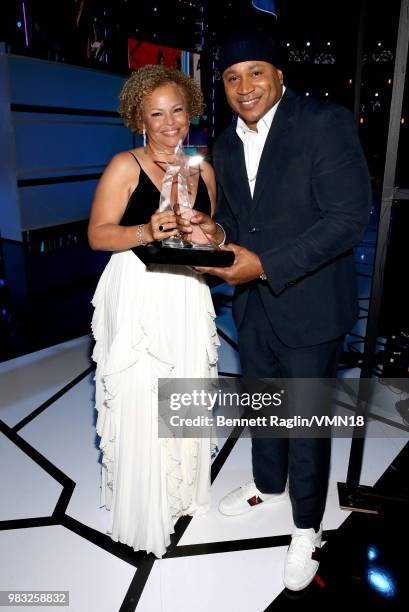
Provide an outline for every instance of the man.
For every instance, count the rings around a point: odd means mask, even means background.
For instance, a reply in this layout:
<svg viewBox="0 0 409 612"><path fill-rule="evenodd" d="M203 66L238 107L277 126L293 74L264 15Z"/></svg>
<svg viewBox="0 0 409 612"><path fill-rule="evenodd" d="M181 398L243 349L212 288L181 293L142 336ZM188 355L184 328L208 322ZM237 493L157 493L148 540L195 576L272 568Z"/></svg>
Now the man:
<svg viewBox="0 0 409 612"><path fill-rule="evenodd" d="M344 108L297 95L283 85L283 74L277 47L265 34L251 30L243 30L231 36L222 49L219 64L228 103L238 117L217 139L214 149L214 162L219 190L216 222L197 212L191 223L199 223L212 240L235 252L235 263L229 268L201 268L236 286L233 313L238 330L239 348L243 374L248 377L321 378L335 377L344 337L354 324L357 316L356 283L352 249L361 240L368 223L371 200L368 172L351 113ZM295 526L284 569L284 585L297 592L312 582L317 569L329 473L330 438L267 439L253 437L252 458L254 481L228 494L220 503L220 511L227 516L255 510L261 503L272 503L284 499L287 476Z"/></svg>

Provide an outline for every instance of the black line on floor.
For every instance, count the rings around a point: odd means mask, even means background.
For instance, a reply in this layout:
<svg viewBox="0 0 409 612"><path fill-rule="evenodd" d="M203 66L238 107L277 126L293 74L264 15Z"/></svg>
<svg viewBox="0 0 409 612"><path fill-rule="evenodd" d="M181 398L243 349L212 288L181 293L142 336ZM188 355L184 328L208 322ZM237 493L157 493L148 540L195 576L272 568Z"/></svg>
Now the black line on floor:
<svg viewBox="0 0 409 612"><path fill-rule="evenodd" d="M41 527L45 526L56 525L60 523L52 517L49 516L45 517L40 517L19 519L7 520L0 521L0 531L7 530L20 529Z"/></svg>
<svg viewBox="0 0 409 612"><path fill-rule="evenodd" d="M5 529L32 527L60 524L80 536L126 562L138 568L129 587L120 610L130 611L135 610L156 559L153 555L147 555L141 552L136 552L126 545L114 542L110 537L81 523L66 514L58 523L55 517L46 517L0 522L0 528ZM268 538L260 538L182 546L177 545L190 522L192 517L183 517L177 522L172 544L164 558L174 558L222 552L236 551L285 545L289 542L289 536L275 536ZM27 453L43 461L57 473L73 485L75 484L51 464L7 426L0 421L1 431ZM238 432L236 428L226 442L212 466L212 482L213 482L237 441ZM59 503L61 507L65 501L60 497Z"/></svg>
<svg viewBox="0 0 409 612"><path fill-rule="evenodd" d="M25 426L40 414L51 405L59 399L95 369L95 365L91 365L91 366L81 373L78 376L68 383L52 396L37 408L15 425L11 427L12 431L17 432Z"/></svg>
<svg viewBox="0 0 409 612"><path fill-rule="evenodd" d="M247 550L253 550L265 548L270 548L289 545L291 538L291 534L285 534L287 535L270 536L237 540L230 540L187 545L180 545L170 551L164 558L177 558L181 557L214 554L230 552L237 552ZM323 534L323 539L328 540L336 530L326 530Z"/></svg>
<svg viewBox="0 0 409 612"><path fill-rule="evenodd" d="M61 521L61 517L64 516L70 501L76 485L77 484L72 481L65 485L56 505L53 512L53 517Z"/></svg>
<svg viewBox="0 0 409 612"><path fill-rule="evenodd" d="M211 469L211 485L214 482L238 440L244 428L243 426L236 426L232 431L229 437L225 442L212 464Z"/></svg>
<svg viewBox="0 0 409 612"><path fill-rule="evenodd" d="M291 535L281 535L277 536L255 538L251 538L240 540L230 540L214 542L209 542L198 544L180 545L168 552L165 558L176 558L190 556L196 556L248 550L253 550L270 547L286 546L290 543Z"/></svg>
<svg viewBox="0 0 409 612"><path fill-rule="evenodd" d="M155 561L150 559L140 565L135 573L121 606L118 612L134 612L137 606Z"/></svg>
<svg viewBox="0 0 409 612"><path fill-rule="evenodd" d="M156 558L152 555L148 555L141 551L135 552L133 548L125 544L112 540L110 536L90 527L68 515L64 515L61 519L61 525L71 531L97 546L135 567L139 567L145 560L149 560L153 562Z"/></svg>
<svg viewBox="0 0 409 612"><path fill-rule="evenodd" d="M32 446L11 428L2 421L0 419L0 432L2 433L21 450L40 467L53 478L63 486L75 486L75 482L73 481Z"/></svg>
<svg viewBox="0 0 409 612"><path fill-rule="evenodd" d="M76 485L76 483L54 465L10 427L0 420L0 431L35 463L45 471L46 473L63 486L62 490L51 517L48 517L49 524L59 524L69 503ZM0 523L0 529L10 528ZM28 526L39 526L36 522ZM26 519L29 521L38 521L38 519Z"/></svg>
<svg viewBox="0 0 409 612"><path fill-rule="evenodd" d="M56 506L53 517L43 517L35 519L20 519L0 523L0 528L4 529L3 525L7 524L9 528L21 528L25 526L39 526L60 524L78 535L138 568L129 587L120 610L135 610L156 559L153 555L148 555L142 552L136 552L129 546L115 542L108 536L97 531L65 514L57 524L57 516L68 503L76 484L26 442L16 433L16 429L23 426L21 422L12 428L8 427L4 422L0 421L0 430L22 450L59 482L67 487L67 493L63 491ZM226 552L226 545L231 550L248 550L249 540L241 540L218 543L210 543L177 547L177 545L193 517L184 516L176 523L174 535L171 544L164 558L172 558L196 554L213 554L217 552ZM236 430L234 430L213 463L212 470L211 483L215 479L238 439ZM95 368L92 366L59 392L62 395ZM266 547L266 541L274 541L270 538L254 539L253 546L259 548ZM237 350L237 345L227 336L218 329L220 335L232 346ZM281 545L282 539L290 536L273 536L277 546ZM44 409L58 398L55 394L46 404L38 407ZM262 547L259 539L264 541ZM194 553L195 546L198 552Z"/></svg>
<svg viewBox="0 0 409 612"><path fill-rule="evenodd" d="M142 572L137 571L128 589L128 591L123 601L120 611L125 610L130 612L136 609L137 606L154 564L155 559L146 562L141 568ZM171 535L171 542L163 558L176 558L179 556L186 556L186 549L178 546L180 540L186 531L193 517L191 516L182 516L177 521L174 527L174 534ZM211 484L216 478L234 446L243 428L236 427L232 432L212 464L211 469ZM208 554L205 548L201 548L201 554ZM180 549L181 554L177 553Z"/></svg>

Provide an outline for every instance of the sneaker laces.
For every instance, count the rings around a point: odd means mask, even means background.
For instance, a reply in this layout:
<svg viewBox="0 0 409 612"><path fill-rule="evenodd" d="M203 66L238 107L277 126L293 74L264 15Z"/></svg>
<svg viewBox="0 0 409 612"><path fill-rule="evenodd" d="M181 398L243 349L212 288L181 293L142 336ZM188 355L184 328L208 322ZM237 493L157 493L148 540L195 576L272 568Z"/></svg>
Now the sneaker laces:
<svg viewBox="0 0 409 612"><path fill-rule="evenodd" d="M292 537L292 541L288 553L288 564L304 565L306 560L310 560L311 555L307 553L312 553L315 547L308 536L304 535L296 535Z"/></svg>

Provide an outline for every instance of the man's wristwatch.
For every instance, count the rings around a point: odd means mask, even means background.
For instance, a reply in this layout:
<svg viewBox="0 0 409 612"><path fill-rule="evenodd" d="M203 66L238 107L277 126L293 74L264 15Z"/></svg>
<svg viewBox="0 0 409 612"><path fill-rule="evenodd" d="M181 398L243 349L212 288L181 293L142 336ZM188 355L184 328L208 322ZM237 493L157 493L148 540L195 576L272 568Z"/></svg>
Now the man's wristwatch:
<svg viewBox="0 0 409 612"><path fill-rule="evenodd" d="M224 246L226 239L226 234L224 229L220 224L216 222L216 225L222 230L223 234L223 239L217 246L219 247Z"/></svg>

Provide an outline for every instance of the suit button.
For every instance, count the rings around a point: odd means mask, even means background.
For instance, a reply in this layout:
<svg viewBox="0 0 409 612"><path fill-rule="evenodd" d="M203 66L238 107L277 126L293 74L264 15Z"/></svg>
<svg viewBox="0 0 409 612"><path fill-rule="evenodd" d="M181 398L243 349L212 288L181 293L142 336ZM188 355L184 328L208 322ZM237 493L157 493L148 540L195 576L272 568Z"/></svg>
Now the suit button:
<svg viewBox="0 0 409 612"><path fill-rule="evenodd" d="M261 228L256 227L249 227L249 233L255 233L261 230L259 229Z"/></svg>

